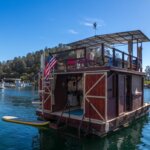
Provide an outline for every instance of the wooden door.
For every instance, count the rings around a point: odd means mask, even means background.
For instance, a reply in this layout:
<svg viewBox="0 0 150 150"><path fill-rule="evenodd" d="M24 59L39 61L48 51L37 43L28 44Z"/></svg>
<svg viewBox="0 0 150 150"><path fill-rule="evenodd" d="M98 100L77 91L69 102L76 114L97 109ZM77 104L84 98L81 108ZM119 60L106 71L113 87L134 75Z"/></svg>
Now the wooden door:
<svg viewBox="0 0 150 150"><path fill-rule="evenodd" d="M126 103L125 104L126 96L125 92L126 94L125 89L126 91L125 86L125 75L118 75L118 115L122 115L125 111L125 107Z"/></svg>
<svg viewBox="0 0 150 150"><path fill-rule="evenodd" d="M85 107L85 117L90 119L101 120L106 120L107 109L106 105L107 95L107 73L105 72L103 73L88 73L84 74L84 101Z"/></svg>

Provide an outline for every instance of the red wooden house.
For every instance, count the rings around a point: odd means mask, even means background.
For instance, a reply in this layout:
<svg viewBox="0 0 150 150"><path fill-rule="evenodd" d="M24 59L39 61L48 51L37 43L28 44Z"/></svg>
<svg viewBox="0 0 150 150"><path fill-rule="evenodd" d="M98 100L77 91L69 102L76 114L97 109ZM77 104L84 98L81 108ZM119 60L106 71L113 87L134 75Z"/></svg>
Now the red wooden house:
<svg viewBox="0 0 150 150"><path fill-rule="evenodd" d="M142 43L150 41L140 30L121 32L112 34L98 35L65 45L66 50L62 50L51 54L57 58L57 64L53 70L49 78L46 82L42 73L39 77L39 89L41 101L41 107L37 111L37 115L47 120L50 120L50 127L57 128L61 127L65 125L77 128L79 135L81 131L84 131L101 136L111 131L114 131L119 128L128 124L134 120L146 114L148 111L150 104L144 103L143 92L143 84L144 74L142 71ZM132 55L136 52L136 56ZM119 50L120 48L124 50Z"/></svg>

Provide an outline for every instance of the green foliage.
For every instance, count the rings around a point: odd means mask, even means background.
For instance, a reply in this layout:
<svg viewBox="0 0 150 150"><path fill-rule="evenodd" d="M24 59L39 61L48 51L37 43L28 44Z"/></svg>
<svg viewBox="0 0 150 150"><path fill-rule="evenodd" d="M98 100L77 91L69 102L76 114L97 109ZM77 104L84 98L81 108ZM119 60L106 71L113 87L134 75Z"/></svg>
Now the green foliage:
<svg viewBox="0 0 150 150"><path fill-rule="evenodd" d="M53 48L47 48L47 46L44 50L40 50L33 53L29 53L25 56L21 57L16 57L12 60L8 60L5 62L0 62L0 79L7 78L20 78L24 81L31 81L29 82L37 81L37 75L40 70L40 59L41 55L45 50L45 55L48 56L48 53L51 52L51 53L66 49L64 44L59 44L59 45Z"/></svg>
<svg viewBox="0 0 150 150"><path fill-rule="evenodd" d="M144 84L149 85L150 85L150 81L146 80L144 80Z"/></svg>
<svg viewBox="0 0 150 150"><path fill-rule="evenodd" d="M34 81L34 79L36 75L39 71L40 65L40 59L41 55L43 52L43 50L39 50L41 51L37 51L34 53L29 53L25 56L21 57L16 57L12 60L9 60L5 62L0 62L0 79L7 78L20 78L24 81L30 81L30 82Z"/></svg>
<svg viewBox="0 0 150 150"><path fill-rule="evenodd" d="M146 76L145 77L146 80L150 80L150 66L146 66L145 71Z"/></svg>

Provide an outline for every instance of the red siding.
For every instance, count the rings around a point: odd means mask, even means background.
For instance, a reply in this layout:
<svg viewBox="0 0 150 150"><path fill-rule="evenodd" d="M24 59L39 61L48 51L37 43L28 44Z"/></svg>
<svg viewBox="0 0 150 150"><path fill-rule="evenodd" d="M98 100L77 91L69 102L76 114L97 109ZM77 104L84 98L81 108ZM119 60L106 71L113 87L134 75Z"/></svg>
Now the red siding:
<svg viewBox="0 0 150 150"><path fill-rule="evenodd" d="M104 119L105 117L105 98L94 98L92 97L92 98L89 96L103 96L105 97L105 79L106 81L104 74L86 74L85 79L85 93L87 93L87 94L86 96L89 101L90 102L88 102L85 97L85 117L91 118L92 119L103 120L100 116L94 109L95 108L101 115ZM93 87L89 93L88 91L88 94L87 91L101 78L102 78L101 81L99 81L95 87ZM94 107L94 108L92 106L91 105L95 106Z"/></svg>
<svg viewBox="0 0 150 150"><path fill-rule="evenodd" d="M89 95L104 96L105 94L105 78L104 78L89 92L88 96ZM85 90L88 91L96 82L99 78L103 76L103 74L97 75L98 74L94 75L93 74L91 75L87 75L86 78L86 85Z"/></svg>
<svg viewBox="0 0 150 150"><path fill-rule="evenodd" d="M46 84L47 87L45 87L45 94L44 94L44 108L45 110L50 110L51 111L51 95L50 95L50 91L52 90L50 89L50 84ZM48 88L47 88L48 87Z"/></svg>
<svg viewBox="0 0 150 150"><path fill-rule="evenodd" d="M103 99L99 99L89 98L90 103L94 105L95 108L99 111L103 118L105 118L105 100ZM93 119L98 119L102 120L102 119L98 114L87 101L85 102L86 112L85 116L88 117L92 118Z"/></svg>

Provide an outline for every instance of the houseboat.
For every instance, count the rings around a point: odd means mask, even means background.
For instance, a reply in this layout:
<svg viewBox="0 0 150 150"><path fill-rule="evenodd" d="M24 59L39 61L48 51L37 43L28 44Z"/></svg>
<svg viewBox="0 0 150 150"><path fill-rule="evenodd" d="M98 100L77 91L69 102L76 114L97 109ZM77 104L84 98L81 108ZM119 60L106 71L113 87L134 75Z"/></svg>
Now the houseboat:
<svg viewBox="0 0 150 150"><path fill-rule="evenodd" d="M133 30L133 31L113 33L113 34L96 35L91 37L68 44L60 51L51 53L56 59L58 61L52 70L48 79L45 79L44 70L42 68L39 77L39 92L41 103L40 108L36 110L37 115L46 120L50 120L50 128L60 129L63 127L72 127L78 129L78 134L80 137L80 133L90 134L94 134L99 136L103 136L110 132L126 126L135 120L148 113L150 104L144 102L144 93L143 89L144 85L144 74L142 71L142 42L150 42L150 39L139 30Z"/></svg>

